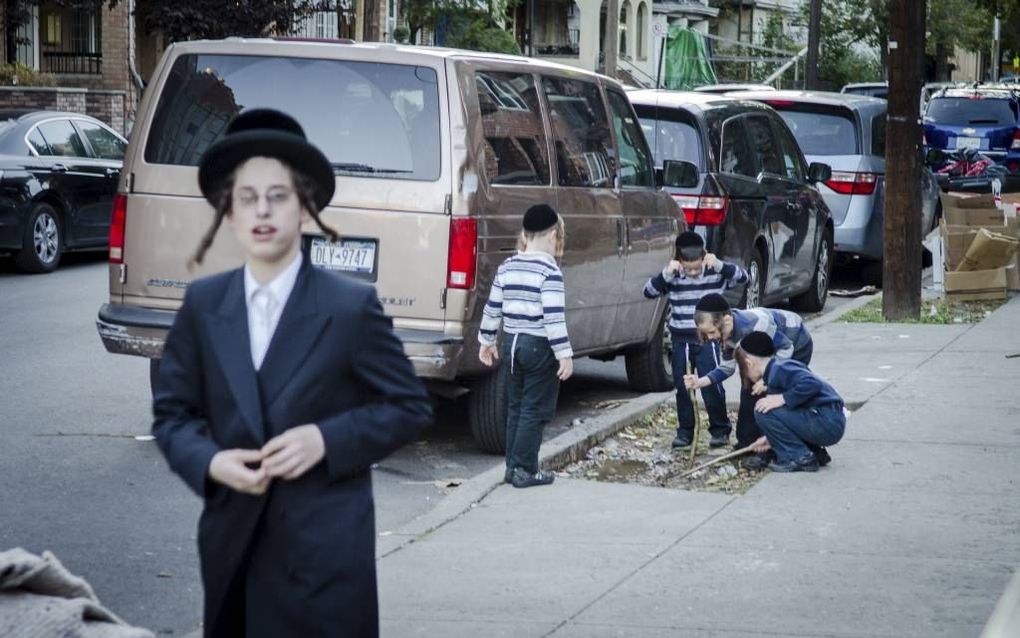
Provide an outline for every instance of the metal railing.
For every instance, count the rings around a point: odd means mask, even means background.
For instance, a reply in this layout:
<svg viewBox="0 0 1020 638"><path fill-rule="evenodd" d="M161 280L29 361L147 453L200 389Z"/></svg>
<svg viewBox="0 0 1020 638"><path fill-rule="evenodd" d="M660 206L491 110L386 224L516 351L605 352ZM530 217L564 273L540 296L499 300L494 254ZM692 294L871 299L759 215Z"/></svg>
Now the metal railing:
<svg viewBox="0 0 1020 638"><path fill-rule="evenodd" d="M98 75L102 73L102 53L85 53L50 51L41 51L41 72L60 74L79 74Z"/></svg>

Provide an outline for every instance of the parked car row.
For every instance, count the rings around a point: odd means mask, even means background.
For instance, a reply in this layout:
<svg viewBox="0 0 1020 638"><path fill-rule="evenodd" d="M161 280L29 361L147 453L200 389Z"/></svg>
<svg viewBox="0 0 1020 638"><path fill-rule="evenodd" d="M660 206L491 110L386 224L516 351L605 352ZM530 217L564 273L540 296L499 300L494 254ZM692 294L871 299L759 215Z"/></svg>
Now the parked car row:
<svg viewBox="0 0 1020 638"><path fill-rule="evenodd" d="M1020 87L1003 84L985 84L965 88L949 87L942 88L931 97L923 114L924 140L926 151L934 150L946 153L973 150L1001 165L1011 174L1020 174Z"/></svg>

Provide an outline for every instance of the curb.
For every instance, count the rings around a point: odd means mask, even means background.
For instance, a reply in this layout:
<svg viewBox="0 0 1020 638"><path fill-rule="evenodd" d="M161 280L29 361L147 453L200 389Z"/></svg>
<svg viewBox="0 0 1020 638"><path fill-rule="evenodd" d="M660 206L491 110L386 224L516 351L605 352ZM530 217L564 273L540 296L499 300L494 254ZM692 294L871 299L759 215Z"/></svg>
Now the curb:
<svg viewBox="0 0 1020 638"><path fill-rule="evenodd" d="M665 403L673 400L674 391L646 394L630 400L606 413L587 420L543 444L539 456L542 467L561 467L580 459L587 450L615 434L627 426L651 413ZM455 519L472 508L503 483L504 469L502 465L497 465L465 482L437 503L435 507L391 532L384 532L376 539L376 561L400 550ZM836 310L805 321L809 328L816 329L835 321L847 313L866 304L882 294L878 293L857 298Z"/></svg>

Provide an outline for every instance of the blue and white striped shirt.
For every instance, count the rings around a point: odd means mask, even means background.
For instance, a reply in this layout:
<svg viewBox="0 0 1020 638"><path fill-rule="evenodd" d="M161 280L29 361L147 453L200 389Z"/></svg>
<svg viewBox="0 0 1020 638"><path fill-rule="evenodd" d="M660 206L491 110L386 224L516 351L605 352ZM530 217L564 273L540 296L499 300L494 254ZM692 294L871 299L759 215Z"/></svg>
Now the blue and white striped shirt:
<svg viewBox="0 0 1020 638"><path fill-rule="evenodd" d="M495 345L501 321L504 325L504 331L509 334L525 334L547 338L557 360L573 357L565 320L565 291L562 273L552 256L543 252L521 252L505 260L499 267L492 285L489 299L484 309L478 337L480 343L484 345Z"/></svg>
<svg viewBox="0 0 1020 638"><path fill-rule="evenodd" d="M754 308L745 310L733 309L731 313L733 318L733 328L723 348L723 356L717 367L706 376L714 383L721 383L735 372L737 367L733 354L743 337L755 331L764 332L772 337L775 350L775 358L779 360L794 359L806 365L813 349L813 340L800 315L790 311L767 308Z"/></svg>
<svg viewBox="0 0 1020 638"><path fill-rule="evenodd" d="M651 299L667 293L672 313L668 325L673 335L674 340L691 343L698 341L694 319L695 307L702 297L711 293L719 293L728 288L747 283L748 275L744 270L734 264L722 262L713 269L703 268L701 275L696 277L689 277L682 268L677 274L669 271L668 266L660 273L650 278L644 288L644 297Z"/></svg>

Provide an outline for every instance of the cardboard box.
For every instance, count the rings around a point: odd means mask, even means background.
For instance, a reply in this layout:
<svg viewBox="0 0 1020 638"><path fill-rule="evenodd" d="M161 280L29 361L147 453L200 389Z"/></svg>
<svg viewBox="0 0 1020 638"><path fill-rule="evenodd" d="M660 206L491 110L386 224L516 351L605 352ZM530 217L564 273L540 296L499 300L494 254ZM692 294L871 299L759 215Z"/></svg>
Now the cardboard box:
<svg viewBox="0 0 1020 638"><path fill-rule="evenodd" d="M1001 267L996 269L962 272L946 272L944 286L947 300L954 301L993 300L1006 299L1007 295L1006 269Z"/></svg>
<svg viewBox="0 0 1020 638"><path fill-rule="evenodd" d="M1020 238L1020 225L1014 218L1009 224L993 226L981 226L949 225L942 219L940 226L943 243L943 252L946 270L956 270L977 234L983 229L995 234L1013 238Z"/></svg>
<svg viewBox="0 0 1020 638"><path fill-rule="evenodd" d="M963 257L954 270L959 271L978 271L1006 267L1012 264L1018 248L1018 239L997 233L992 233L984 228L980 228L972 239Z"/></svg>
<svg viewBox="0 0 1020 638"><path fill-rule="evenodd" d="M943 211L943 218L949 225L982 226L999 226L1004 225L1004 213L996 205L993 195L951 192L940 194Z"/></svg>

